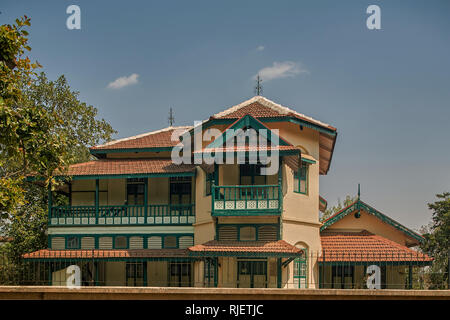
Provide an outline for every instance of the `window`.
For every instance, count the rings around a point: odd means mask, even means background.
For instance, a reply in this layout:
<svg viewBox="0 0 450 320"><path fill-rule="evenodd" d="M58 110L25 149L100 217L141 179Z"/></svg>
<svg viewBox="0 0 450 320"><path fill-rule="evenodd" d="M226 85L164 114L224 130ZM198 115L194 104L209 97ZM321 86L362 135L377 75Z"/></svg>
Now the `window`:
<svg viewBox="0 0 450 320"><path fill-rule="evenodd" d="M119 237L115 237L115 243L114 245L115 249L126 249L127 247L127 238L124 236L117 236Z"/></svg>
<svg viewBox="0 0 450 320"><path fill-rule="evenodd" d="M308 192L308 165L304 163L302 163L302 165L298 170L297 172L294 172L294 192L303 194L307 194Z"/></svg>
<svg viewBox="0 0 450 320"><path fill-rule="evenodd" d="M130 205L144 205L145 193L145 179L148 179L146 178L130 178L128 179L127 180L127 204Z"/></svg>
<svg viewBox="0 0 450 320"><path fill-rule="evenodd" d="M144 284L144 263L133 263L127 262L126 267L126 275L127 279L126 280L127 286L143 286Z"/></svg>
<svg viewBox="0 0 450 320"><path fill-rule="evenodd" d="M67 240L67 249L79 249L80 245L80 242L78 237L68 237Z"/></svg>
<svg viewBox="0 0 450 320"><path fill-rule="evenodd" d="M266 183L266 175L262 175L261 172L261 168L264 167L262 164L241 164L239 168L240 168L240 184L243 185L265 185Z"/></svg>
<svg viewBox="0 0 450 320"><path fill-rule="evenodd" d="M354 283L353 279L354 275L354 267L350 265L345 265L347 266L332 266L332 288L345 289L349 289L353 288L353 283Z"/></svg>
<svg viewBox="0 0 450 320"><path fill-rule="evenodd" d="M191 181L192 181L191 177L171 177L170 180L170 204L191 204Z"/></svg>
<svg viewBox="0 0 450 320"><path fill-rule="evenodd" d="M177 240L175 236L167 236L165 237L164 238L164 248L176 248L177 246Z"/></svg>
<svg viewBox="0 0 450 320"><path fill-rule="evenodd" d="M205 195L207 196L211 195L212 189L212 185L214 178L214 172L210 173L206 173L205 179L206 177L205 186Z"/></svg>

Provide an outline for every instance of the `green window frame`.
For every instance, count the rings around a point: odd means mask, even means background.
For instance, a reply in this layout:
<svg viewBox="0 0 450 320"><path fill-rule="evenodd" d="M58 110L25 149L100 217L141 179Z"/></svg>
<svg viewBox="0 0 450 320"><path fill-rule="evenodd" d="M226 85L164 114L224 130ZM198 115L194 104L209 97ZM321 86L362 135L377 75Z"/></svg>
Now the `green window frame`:
<svg viewBox="0 0 450 320"><path fill-rule="evenodd" d="M80 237L76 236L67 236L66 239L66 249L80 249L81 244Z"/></svg>
<svg viewBox="0 0 450 320"><path fill-rule="evenodd" d="M127 205L144 205L145 199L145 179L148 179L146 178L129 178L128 177L126 186L127 198Z"/></svg>
<svg viewBox="0 0 450 320"><path fill-rule="evenodd" d="M169 185L170 199L170 204L190 204L192 195L192 177L171 177L169 181L170 181Z"/></svg>
<svg viewBox="0 0 450 320"><path fill-rule="evenodd" d="M214 282L216 276L215 274L215 270L216 270L214 262L210 259L208 259L204 261L204 280L205 286L209 287L213 287L215 282L215 280Z"/></svg>
<svg viewBox="0 0 450 320"><path fill-rule="evenodd" d="M294 270L293 270L295 282L298 282L298 288L308 288L307 275L307 258L305 253L305 258L296 258L294 261Z"/></svg>
<svg viewBox="0 0 450 320"><path fill-rule="evenodd" d="M211 195L212 191L212 186L214 178L214 172L210 173L206 173L205 178L205 195L207 196Z"/></svg>
<svg viewBox="0 0 450 320"><path fill-rule="evenodd" d="M307 195L308 193L308 186L309 166L304 162L303 162L301 167L299 168L297 172L294 172L294 192Z"/></svg>
<svg viewBox="0 0 450 320"><path fill-rule="evenodd" d="M140 286L140 287L144 286L144 281L145 275L144 277L145 269L144 271L145 266L144 262L127 262L126 265L126 285L129 286Z"/></svg>

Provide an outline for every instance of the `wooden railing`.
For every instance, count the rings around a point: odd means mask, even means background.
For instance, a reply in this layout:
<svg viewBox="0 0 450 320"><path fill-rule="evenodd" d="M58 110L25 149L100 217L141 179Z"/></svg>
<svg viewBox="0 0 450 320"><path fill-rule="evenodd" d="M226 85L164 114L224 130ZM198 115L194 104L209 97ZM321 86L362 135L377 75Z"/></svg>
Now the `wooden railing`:
<svg viewBox="0 0 450 320"><path fill-rule="evenodd" d="M269 215L281 213L282 206L281 199L282 201L281 189L279 185L255 185L223 186L216 186L212 185L212 211L214 216L223 215Z"/></svg>
<svg viewBox="0 0 450 320"><path fill-rule="evenodd" d="M156 225L161 224L165 225L170 224L191 224L195 222L195 205L191 204L172 205L170 204L163 204L161 205L119 205L97 206L64 206L52 207L50 211L49 221L51 226L72 225Z"/></svg>

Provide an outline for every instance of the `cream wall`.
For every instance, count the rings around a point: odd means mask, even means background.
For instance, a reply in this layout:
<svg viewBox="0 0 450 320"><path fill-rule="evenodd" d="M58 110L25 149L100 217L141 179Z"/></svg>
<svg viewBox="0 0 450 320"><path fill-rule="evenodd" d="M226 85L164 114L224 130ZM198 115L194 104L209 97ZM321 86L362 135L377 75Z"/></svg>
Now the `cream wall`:
<svg viewBox="0 0 450 320"><path fill-rule="evenodd" d="M196 175L194 185L196 190L195 195L195 202L196 222L194 225L194 244L201 244L214 239L215 233L215 229L213 219L211 216L211 196L206 196L205 178L206 174L204 170L197 166L196 171Z"/></svg>
<svg viewBox="0 0 450 320"><path fill-rule="evenodd" d="M417 241L409 237L389 224L385 223L378 218L362 210L360 218L355 218L353 214L349 214L340 220L329 226L326 230L329 231L359 231L366 230L374 234L379 235L386 238L396 242L402 245L407 245L413 241L415 242Z"/></svg>
<svg viewBox="0 0 450 320"><path fill-rule="evenodd" d="M105 285L108 286L125 286L126 284L126 263L124 262L107 262L105 266Z"/></svg>
<svg viewBox="0 0 450 320"><path fill-rule="evenodd" d="M166 286L168 285L167 281L168 277L168 265L167 261L151 261L147 262L147 282L148 286L156 286L154 287Z"/></svg>

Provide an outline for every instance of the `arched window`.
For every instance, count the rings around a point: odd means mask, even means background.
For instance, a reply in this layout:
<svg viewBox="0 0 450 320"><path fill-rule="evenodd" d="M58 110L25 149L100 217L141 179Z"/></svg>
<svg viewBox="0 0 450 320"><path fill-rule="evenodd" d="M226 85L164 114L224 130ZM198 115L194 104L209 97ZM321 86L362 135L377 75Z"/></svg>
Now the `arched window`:
<svg viewBox="0 0 450 320"><path fill-rule="evenodd" d="M294 262L294 268L293 272L294 278L294 285L299 288L308 288L308 259L307 252L308 252L306 244L302 242L298 242L295 246L295 247L303 250L303 253L301 257L295 259Z"/></svg>

